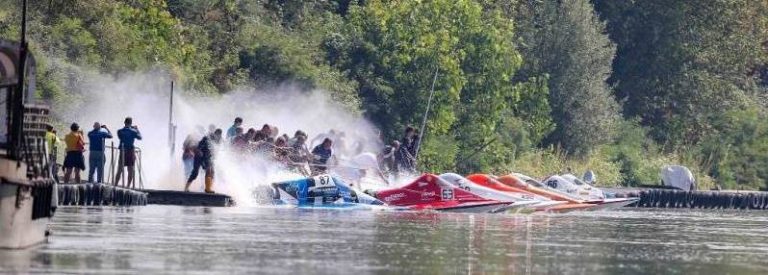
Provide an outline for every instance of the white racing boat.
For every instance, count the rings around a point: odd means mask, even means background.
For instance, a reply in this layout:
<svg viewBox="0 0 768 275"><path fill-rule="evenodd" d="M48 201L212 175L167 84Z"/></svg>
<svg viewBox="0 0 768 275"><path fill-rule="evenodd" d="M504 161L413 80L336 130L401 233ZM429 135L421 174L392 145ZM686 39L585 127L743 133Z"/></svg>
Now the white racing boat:
<svg viewBox="0 0 768 275"><path fill-rule="evenodd" d="M450 184L484 198L502 201L511 201L516 203L509 209L518 209L527 208L532 210L543 209L556 205L565 204L565 201L555 201L539 196L529 194L506 192L499 191L488 187L477 184L464 177L454 173L445 173L439 176Z"/></svg>
<svg viewBox="0 0 768 275"><path fill-rule="evenodd" d="M574 199L581 203L595 204L597 206L586 209L587 211L617 209L635 203L640 198L606 198L604 192L600 189L587 184L580 186L571 182L564 178L556 175L548 178L542 183L528 176L517 173L511 174L531 186L535 189L561 196L568 199Z"/></svg>

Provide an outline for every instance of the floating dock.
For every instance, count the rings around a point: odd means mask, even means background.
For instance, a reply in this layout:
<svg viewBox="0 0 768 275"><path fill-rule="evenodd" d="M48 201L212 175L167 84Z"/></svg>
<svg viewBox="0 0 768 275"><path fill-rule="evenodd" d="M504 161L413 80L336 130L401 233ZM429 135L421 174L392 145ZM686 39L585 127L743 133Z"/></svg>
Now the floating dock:
<svg viewBox="0 0 768 275"><path fill-rule="evenodd" d="M147 204L147 195L145 192L104 184L98 184L87 183L83 184L58 184L58 205L100 206L141 206Z"/></svg>
<svg viewBox="0 0 768 275"><path fill-rule="evenodd" d="M148 204L170 205L193 206L211 206L226 207L235 205L235 201L228 195L213 193L212 194L206 193L190 192L166 190L154 190L146 189L141 191L148 193Z"/></svg>
<svg viewBox="0 0 768 275"><path fill-rule="evenodd" d="M619 188L613 189L607 188L606 191L612 192L616 193L617 197L637 197L641 199L637 202L629 207L660 208L690 208L713 209L740 209L763 210L768 209L768 192L752 191L687 191L672 189L654 189L650 188L640 189L629 189Z"/></svg>
<svg viewBox="0 0 768 275"><path fill-rule="evenodd" d="M58 184L58 205L99 206L141 206L149 204L189 206L203 206L226 207L235 205L235 201L229 196L222 194L213 194L165 190L158 190L144 189L140 190L117 187L107 184L101 184L84 183L80 184Z"/></svg>

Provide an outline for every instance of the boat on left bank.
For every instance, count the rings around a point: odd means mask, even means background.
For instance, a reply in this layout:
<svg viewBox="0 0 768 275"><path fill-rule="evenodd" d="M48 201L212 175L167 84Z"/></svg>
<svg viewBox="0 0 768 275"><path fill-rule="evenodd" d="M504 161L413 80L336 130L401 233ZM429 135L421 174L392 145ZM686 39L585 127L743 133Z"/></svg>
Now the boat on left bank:
<svg viewBox="0 0 768 275"><path fill-rule="evenodd" d="M35 58L27 52L23 38L21 43L0 40L0 98L4 99L0 102L0 249L21 249L45 242L48 234L47 226L55 211L57 203L57 187L48 147L45 138L46 128L49 124L49 107L34 102L35 88Z"/></svg>

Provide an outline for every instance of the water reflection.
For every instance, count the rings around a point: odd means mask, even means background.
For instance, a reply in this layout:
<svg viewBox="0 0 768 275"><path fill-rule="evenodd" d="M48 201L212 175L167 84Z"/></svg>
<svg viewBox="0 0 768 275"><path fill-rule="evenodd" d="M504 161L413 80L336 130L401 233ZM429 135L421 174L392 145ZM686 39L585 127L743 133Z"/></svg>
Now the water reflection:
<svg viewBox="0 0 768 275"><path fill-rule="evenodd" d="M60 207L52 227L51 242L25 251L0 251L0 272L82 273L88 271L98 273L128 272L143 273L198 271L202 273L386 273L519 273L529 274L552 273L768 273L763 263L768 247L765 231L768 226L768 215L764 212L736 211L698 212L671 210L629 210L610 212L581 212L557 215L502 215L417 212L354 211L265 207L255 208L192 208L150 206L137 208Z"/></svg>

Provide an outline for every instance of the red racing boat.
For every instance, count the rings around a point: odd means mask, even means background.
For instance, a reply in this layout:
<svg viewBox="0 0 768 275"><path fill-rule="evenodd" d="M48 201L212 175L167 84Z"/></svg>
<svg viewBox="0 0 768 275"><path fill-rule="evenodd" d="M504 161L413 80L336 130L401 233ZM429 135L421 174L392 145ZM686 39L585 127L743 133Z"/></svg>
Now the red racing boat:
<svg viewBox="0 0 768 275"><path fill-rule="evenodd" d="M411 183L405 186L400 188L376 191L365 191L388 205L395 206L403 206L413 210L431 210L480 213L485 212L500 212L511 208L516 207L515 202L506 202L488 199L483 198L474 194L453 186L442 179L438 176L430 174L424 174Z"/></svg>

